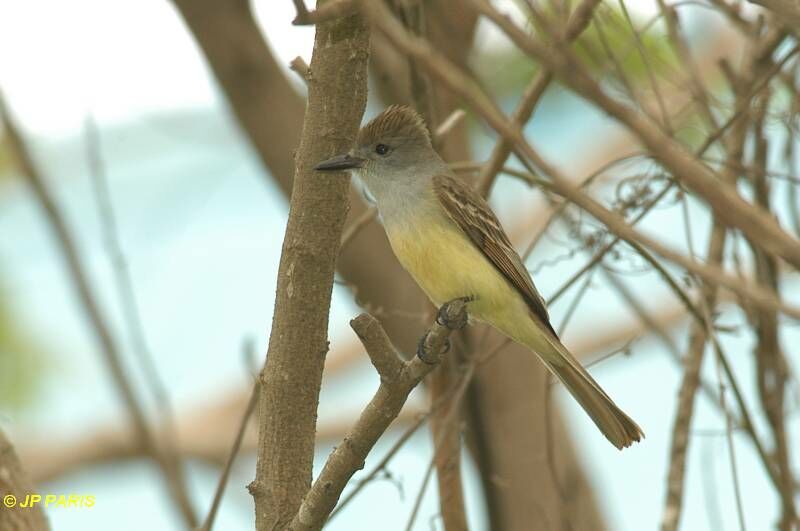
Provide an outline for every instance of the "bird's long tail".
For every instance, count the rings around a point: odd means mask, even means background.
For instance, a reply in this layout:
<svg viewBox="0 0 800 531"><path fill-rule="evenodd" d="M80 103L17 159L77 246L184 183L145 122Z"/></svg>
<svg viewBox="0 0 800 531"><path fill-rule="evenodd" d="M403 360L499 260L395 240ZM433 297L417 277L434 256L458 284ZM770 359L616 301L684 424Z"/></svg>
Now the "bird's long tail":
<svg viewBox="0 0 800 531"><path fill-rule="evenodd" d="M644 437L642 430L633 420L618 407L574 357L555 337L549 337L543 338L539 335L537 345L529 345L539 356L550 370L566 387L610 442L619 449L627 447ZM545 339L547 343L543 345L541 339Z"/></svg>

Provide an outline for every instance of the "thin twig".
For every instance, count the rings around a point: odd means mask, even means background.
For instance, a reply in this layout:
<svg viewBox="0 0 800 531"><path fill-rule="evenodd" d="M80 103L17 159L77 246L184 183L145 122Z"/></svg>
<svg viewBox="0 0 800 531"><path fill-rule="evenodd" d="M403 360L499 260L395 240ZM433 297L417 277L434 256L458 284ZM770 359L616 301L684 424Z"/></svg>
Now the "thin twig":
<svg viewBox="0 0 800 531"><path fill-rule="evenodd" d="M549 70L542 68L536 75L524 92L519 105L512 115L511 120L516 126L520 127L530 119L537 105L553 78L552 74ZM497 174L504 165L512 150L512 145L505 137L501 137L493 149L488 162L482 169L477 179L477 191L487 198ZM574 41L585 29L590 24L594 10L601 0L583 0L571 16L564 32L566 42Z"/></svg>
<svg viewBox="0 0 800 531"><path fill-rule="evenodd" d="M709 104L709 95L703 84L703 78L692 56L683 33L677 9L673 6L668 6L665 0L656 0L665 21L668 32L670 43L677 53L689 74L688 79L690 89L694 98L699 105L701 113L710 126L715 130L719 127Z"/></svg>
<svg viewBox="0 0 800 531"><path fill-rule="evenodd" d="M772 432L774 462L782 484L780 489L782 506L781 511L780 530L792 531L798 524L794 500L794 478L791 466L789 435L784 422L784 409L788 375L787 364L780 342L777 313L763 310L755 313L750 319L758 340L754 353L756 361L758 388L762 407ZM766 174L769 148L765 123L765 117L770 100L769 93L765 93L756 103L755 118L753 122L754 151L753 162L761 171L756 172L752 179L757 204L771 211L771 195L770 184ZM777 291L779 287L777 259L765 253L751 243L755 258L757 278L765 285Z"/></svg>
<svg viewBox="0 0 800 531"><path fill-rule="evenodd" d="M674 131L670 121L668 113L657 81L651 64L649 54L645 49L639 32L633 22L628 11L625 0L617 0L626 21L633 35L636 46L643 63L660 111L662 124L668 134L672 136Z"/></svg>
<svg viewBox="0 0 800 531"><path fill-rule="evenodd" d="M293 0L297 11L297 16L291 23L295 25L314 25L350 15L355 12L355 2L352 0L331 0L321 5L315 10L309 12L302 0Z"/></svg>
<svg viewBox="0 0 800 531"><path fill-rule="evenodd" d="M357 234L373 220L377 217L377 208L371 207L364 210L364 212L348 226L347 226L343 232L340 245L340 254L347 246L357 235Z"/></svg>
<svg viewBox="0 0 800 531"><path fill-rule="evenodd" d="M233 464L240 450L249 421L258 403L258 389L259 383L256 379L246 409L242 416L241 422L215 491L214 497L208 514L203 524L198 531L211 531L229 479Z"/></svg>
<svg viewBox="0 0 800 531"><path fill-rule="evenodd" d="M457 126L466 118L466 112L461 109L456 109L446 118L441 122L433 133L433 136L440 142Z"/></svg>
<svg viewBox="0 0 800 531"><path fill-rule="evenodd" d="M89 163L91 181L100 217L106 249L113 267L115 285L122 308L123 317L134 344L134 351L146 377L146 381L158 407L162 437L155 436L163 445L164 458L170 461L170 468L177 477L175 482L185 485L186 481L177 449L177 431L174 412L166 386L158 372L157 365L148 344L129 268L121 244L104 162L99 129L93 115L88 115L85 126L87 155Z"/></svg>
<svg viewBox="0 0 800 531"><path fill-rule="evenodd" d="M726 426L726 439L728 446L729 465L730 465L736 510L740 531L746 531L743 505L739 478L735 452L735 446L733 438L733 426L731 417L728 413L725 403L725 389L721 367L721 357L718 354L716 368L719 381L719 394L724 413ZM720 353L719 348L716 353Z"/></svg>
<svg viewBox="0 0 800 531"><path fill-rule="evenodd" d="M690 346L684 362L684 371L678 395L678 400L672 434L665 506L661 524L662 531L677 531L682 510L683 491L690 426L694 410L695 395L700 383L700 371L707 341L707 331L711 325L706 326L701 319L693 323L690 335ZM726 231L724 227L715 222L709 242L708 261L712 263L720 263L723 256ZM714 307L717 292L711 287L705 287L705 306ZM724 409L723 397L719 395L720 403Z"/></svg>
<svg viewBox="0 0 800 531"><path fill-rule="evenodd" d="M298 56L291 61L289 66L291 70L295 72L301 79L304 83L308 83L308 80L310 72L310 67L302 57Z"/></svg>
<svg viewBox="0 0 800 531"><path fill-rule="evenodd" d="M779 308L788 315L800 319L800 310L788 306L768 290L741 282L741 279L733 277L720 268L702 264L670 249L655 238L647 236L631 228L621 216L611 212L582 192L536 152L526 141L519 130L511 125L492 101L453 64L430 48L427 43L407 34L381 4L360 0L361 8L393 44L405 52L421 58L419 64L426 68L451 90L460 95L502 135L509 137L525 159L530 160L552 178L551 187L560 194L574 202L607 226L610 230L628 241L637 240L663 257L701 276L704 280L724 286L762 307ZM800 264L800 245L777 226L774 220L765 221L758 210L756 226L760 229L768 229L769 235L761 234L763 242L769 241L778 245L772 250ZM617 103L610 103L605 95L597 96L608 109L619 111L626 121L637 127L642 126L641 134L652 135L651 140L658 136L658 152L665 156L663 135L642 124L640 116L635 118L626 110L622 111ZM681 148L679 156L676 151L669 151L669 161L680 167L677 172L685 176L687 172L703 180L709 177L707 168L696 167L696 161L690 162L687 154ZM735 200L726 192L726 200L731 199L738 205L725 213L727 220L749 232L754 228L748 222L746 229L743 220L754 213L749 206L743 206L741 198ZM483 2L469 0L497 21L507 20ZM513 29L513 40L526 44L529 36L520 30ZM564 66L547 58L549 64L564 73ZM745 216L734 220L729 215L735 210ZM713 194L719 194L719 187L715 181ZM536 45L534 49L542 55L547 54ZM507 31L507 24L503 24L503 29ZM593 84L594 90L601 90ZM666 140L673 146L674 141Z"/></svg>
<svg viewBox="0 0 800 531"><path fill-rule="evenodd" d="M521 49L554 70L570 88L627 127L676 178L703 198L726 224L738 228L750 237L760 242L762 248L783 258L800 270L800 242L788 233L768 213L746 201L731 187L721 187L715 172L633 108L611 97L587 71L582 63L570 49L562 47L549 47L534 39L485 0L469 0L470 4L490 19ZM616 228L606 214L575 191L552 165L547 163L525 140L519 129L509 124L495 104L473 85L464 85L462 91L468 94L477 109L502 134L513 138L520 153L553 179L553 185L570 192L571 198L617 233ZM437 64L432 70L451 82L462 75L428 49L423 51L424 45L392 30L396 43L406 45L410 52L428 56L430 62L435 56ZM663 255L651 240L645 244ZM391 22L383 21L382 25L385 32Z"/></svg>
<svg viewBox="0 0 800 531"><path fill-rule="evenodd" d="M434 468L435 460L434 456L432 454L427 468L413 506L407 523L405 527L405 531L410 531L412 530L428 485L432 476Z"/></svg>
<svg viewBox="0 0 800 531"><path fill-rule="evenodd" d="M89 283L89 278L81 260L75 240L45 180L36 166L20 133L0 94L0 118L23 175L27 180L46 217L66 264L68 272L84 311L99 344L101 354L122 401L125 406L139 444L146 448L148 454L157 464L170 493L187 526L192 528L198 523L180 472L160 449L149 425L143 409L125 370L117 343Z"/></svg>

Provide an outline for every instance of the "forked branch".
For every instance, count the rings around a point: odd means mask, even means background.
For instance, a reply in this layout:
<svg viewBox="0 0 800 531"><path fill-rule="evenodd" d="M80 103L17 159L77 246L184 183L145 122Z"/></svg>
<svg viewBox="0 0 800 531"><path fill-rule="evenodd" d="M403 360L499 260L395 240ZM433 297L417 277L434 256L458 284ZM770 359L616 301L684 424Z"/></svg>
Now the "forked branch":
<svg viewBox="0 0 800 531"><path fill-rule="evenodd" d="M379 322L369 314L362 314L351 321L351 326L362 342L381 379L380 386L361 414L357 422L329 457L321 473L305 497L289 528L294 531L321 529L337 502L344 488L354 473L363 468L366 457L380 437L400 412L410 393L428 373L438 365L441 356L447 349L447 341L452 330L466 323L466 299L457 299L442 306L439 316L429 329L420 343L420 354L404 363Z"/></svg>

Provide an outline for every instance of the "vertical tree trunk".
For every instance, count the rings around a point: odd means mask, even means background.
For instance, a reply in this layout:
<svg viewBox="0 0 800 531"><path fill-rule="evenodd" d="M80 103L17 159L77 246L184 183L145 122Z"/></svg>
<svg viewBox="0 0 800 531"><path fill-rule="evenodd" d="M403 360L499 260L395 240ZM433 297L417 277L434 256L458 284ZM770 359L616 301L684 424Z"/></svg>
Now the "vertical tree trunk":
<svg viewBox="0 0 800 531"><path fill-rule="evenodd" d="M257 475L250 488L255 500L256 527L259 531L283 529L290 523L311 483L316 417L324 359L328 349L327 332L332 283L341 234L348 207L349 182L346 173L322 176L312 169L317 162L351 147L366 104L369 32L359 15L317 25L309 78L309 97L296 164L289 216L279 268L275 309L266 363L261 378Z"/></svg>

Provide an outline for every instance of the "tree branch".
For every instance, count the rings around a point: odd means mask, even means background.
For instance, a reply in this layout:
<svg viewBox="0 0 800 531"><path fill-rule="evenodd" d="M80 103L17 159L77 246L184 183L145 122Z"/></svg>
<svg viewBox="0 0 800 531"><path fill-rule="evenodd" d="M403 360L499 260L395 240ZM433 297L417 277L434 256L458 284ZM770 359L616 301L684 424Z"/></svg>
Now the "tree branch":
<svg viewBox="0 0 800 531"><path fill-rule="evenodd" d="M797 1L785 0L747 0L751 3L759 5L773 12L779 20L783 21L787 26L795 29L800 28L800 5Z"/></svg>
<svg viewBox="0 0 800 531"><path fill-rule="evenodd" d="M656 125L642 117L640 112L610 97L590 75L569 49L565 47L546 47L530 37L507 17L501 14L485 0L470 0L471 4L504 31L518 47L547 66L574 91L588 101L593 103L634 132L638 138L662 164L672 172L674 176L703 198L726 225L740 229L744 234L758 242L760 247L781 257L800 270L800 242L784 231L778 223L768 212L744 200L733 187L719 185L718 176L707 166L666 134ZM522 137L513 126L509 128L517 138Z"/></svg>
<svg viewBox="0 0 800 531"><path fill-rule="evenodd" d="M142 406L126 373L118 346L107 320L103 315L98 301L90 286L89 276L81 260L75 239L46 182L36 166L30 153L0 94L0 119L7 134L21 171L30 185L35 197L42 209L54 235L82 308L99 345L101 354L115 386L126 409L139 444L157 464L171 496L188 527L195 528L197 521L185 483L181 463L167 454L160 446L149 425Z"/></svg>
<svg viewBox="0 0 800 531"><path fill-rule="evenodd" d="M792 469L790 434L785 425L786 406L786 394L790 375L788 365L780 341L778 316L776 312L763 310L750 317L758 339L754 354L756 361L759 395L762 407L772 432L773 446L772 457L778 482L778 489L782 504L782 513L778 528L784 531L793 531L799 523L795 506L795 481ZM769 147L766 126L766 115L769 104L769 97L765 96L756 103L757 113L753 125L753 134L755 142L754 162L759 171L752 178L757 203L771 211L771 188L767 173ZM765 253L751 242L756 264L756 275L761 283L777 291L779 287L778 263L775 257Z"/></svg>
<svg viewBox="0 0 800 531"><path fill-rule="evenodd" d="M454 352L454 354L444 359L439 369L430 374L426 383L430 391L430 400L432 404L442 401L444 406L433 411L430 421L431 435L434 450L433 461L436 469L441 519L445 531L464 531L468 529L464 499L461 469L461 435L463 422L459 407L460 397L453 396L449 393L458 381L458 358L454 355L462 352Z"/></svg>
<svg viewBox="0 0 800 531"><path fill-rule="evenodd" d="M328 349L327 330L335 264L348 206L349 180L345 173L322 177L313 170L317 162L350 148L358 130L366 103L369 33L359 15L317 25L308 83L308 105L297 155L289 215L278 274L276 302L266 363L260 377L259 443L256 478L249 487L255 500L256 528L260 531L286 528L311 484L316 417L324 360Z"/></svg>
<svg viewBox="0 0 800 531"><path fill-rule="evenodd" d="M234 462L242 446L250 419L253 414L258 403L259 391L258 386L258 382L255 382L248 401L247 406L243 414L232 446L225 463L216 488L210 509L202 525L197 531L211 531L227 485Z"/></svg>
<svg viewBox="0 0 800 531"><path fill-rule="evenodd" d="M308 11L304 4L303 0L294 0L297 8L297 15L292 24L301 26L304 25L312 25L351 15L355 12L355 2L352 0L330 0L312 11Z"/></svg>
<svg viewBox="0 0 800 531"><path fill-rule="evenodd" d="M436 320L423 338L427 362L417 356L403 363L378 321L368 314L362 314L351 321L351 326L361 340L373 364L381 376L380 386L349 433L329 457L322 471L303 501L289 528L293 531L321 529L350 478L357 471L363 468L367 455L377 441L400 412L410 393L424 377L438 365L440 355L444 352L451 329ZM445 321L457 322L466 319L465 300L458 299L444 305L441 310L445 315Z"/></svg>
<svg viewBox="0 0 800 531"><path fill-rule="evenodd" d="M519 105L512 115L511 120L516 127L521 127L527 122L553 78L551 71L543 67L537 73L524 93ZM495 146L488 161L477 178L476 188L484 197L488 197L492 184L512 151L514 145L506 138L502 136ZM564 37L567 42L575 40L585 29L591 21L595 9L601 0L584 0L573 13L564 31Z"/></svg>
<svg viewBox="0 0 800 531"><path fill-rule="evenodd" d="M429 70L453 91L459 93L498 133L511 139L520 153L551 177L551 189L582 208L624 240L643 244L664 258L677 264L707 281L723 286L747 299L760 308L778 309L788 315L800 320L800 309L786 304L779 300L772 291L742 283L740 279L727 274L722 268L701 263L671 249L656 239L631 228L621 215L611 212L574 185L555 168L541 158L526 141L518 128L513 127L494 103L485 96L462 72L439 54L432 50L428 44L407 34L391 16L382 5L361 0L361 6L375 24L398 48L421 59L420 64ZM767 223L774 226L775 222L771 220Z"/></svg>

